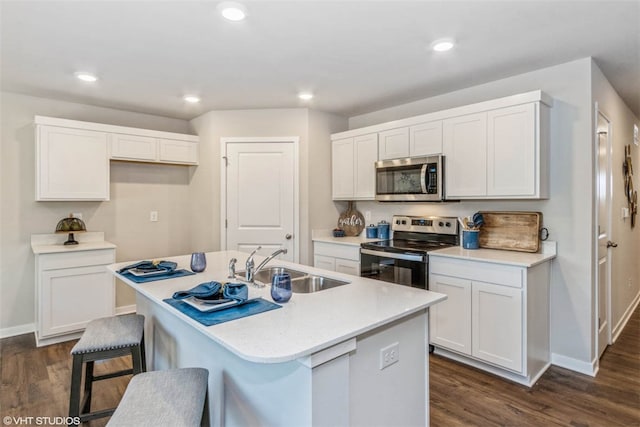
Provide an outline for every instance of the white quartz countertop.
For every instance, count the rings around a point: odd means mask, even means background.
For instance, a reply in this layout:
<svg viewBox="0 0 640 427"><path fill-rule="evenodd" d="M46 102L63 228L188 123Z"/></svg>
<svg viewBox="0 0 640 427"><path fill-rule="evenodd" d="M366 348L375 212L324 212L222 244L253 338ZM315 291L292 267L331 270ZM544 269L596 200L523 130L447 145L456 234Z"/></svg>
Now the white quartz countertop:
<svg viewBox="0 0 640 427"><path fill-rule="evenodd" d="M382 240L377 238L373 239L366 239L366 230L363 230L361 234L357 236L333 237L331 230L312 230L312 240L315 242L323 242L335 244L339 244L351 246L359 246L363 243L368 242L374 242Z"/></svg>
<svg viewBox="0 0 640 427"><path fill-rule="evenodd" d="M104 232L94 232L78 233L74 233L75 238L79 243L76 245L63 245L68 237L68 233L50 234L37 234L31 236L31 245L33 253L37 255L41 254L60 253L109 249L115 249L117 245L104 240Z"/></svg>
<svg viewBox="0 0 640 427"><path fill-rule="evenodd" d="M556 257L555 242L547 242L552 244L543 245L543 253L531 253L512 251L489 249L465 249L459 246L451 247L428 252L430 257L445 257L492 263L499 264L512 265L529 268L552 259Z"/></svg>
<svg viewBox="0 0 640 427"><path fill-rule="evenodd" d="M307 294L294 293L289 302L282 304L282 308L207 327L185 315L163 301L177 291L189 289L201 283L214 280L223 283L227 281L228 263L231 258L237 258L241 266L248 254L235 251L206 253L207 267L204 272L189 276L137 284L118 275L120 279L159 306L205 334L210 338L242 358L256 363L280 363L304 357L391 322L423 310L436 303L446 299L445 295L437 293L287 262L275 259L268 266L287 266L298 270L352 282L346 285ZM256 296L272 301L269 286L259 289L249 286L249 298ZM190 255L164 258L178 263L178 268L189 268ZM136 261L130 261L110 265L108 269L113 272ZM256 266L265 257L256 256Z"/></svg>

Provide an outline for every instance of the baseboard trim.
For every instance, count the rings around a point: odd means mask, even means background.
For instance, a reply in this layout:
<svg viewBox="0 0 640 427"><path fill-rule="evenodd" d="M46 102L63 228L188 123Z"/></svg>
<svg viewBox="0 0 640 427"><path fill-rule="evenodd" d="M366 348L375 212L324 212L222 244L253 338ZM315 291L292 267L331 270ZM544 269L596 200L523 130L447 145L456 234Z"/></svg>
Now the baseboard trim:
<svg viewBox="0 0 640 427"><path fill-rule="evenodd" d="M524 376L511 371L488 364L480 361L437 346L434 349L434 354L448 358L474 367L509 380L531 388L535 383L544 373L550 365L550 363L546 363L539 371L534 373L530 376Z"/></svg>
<svg viewBox="0 0 640 427"><path fill-rule="evenodd" d="M557 366L567 369L590 376L595 377L598 369L598 360L596 359L590 362L583 361L559 354L553 353L551 355L551 364Z"/></svg>
<svg viewBox="0 0 640 427"><path fill-rule="evenodd" d="M615 343L621 333L624 329L627 323L640 302L640 293L638 293L634 299L634 301L629 306L625 312L621 319L618 323L614 328L612 332L612 343Z"/></svg>
<svg viewBox="0 0 640 427"><path fill-rule="evenodd" d="M29 333L33 333L35 330L35 323L26 324L7 328L0 329L0 339L5 338L13 337L14 336L21 335Z"/></svg>
<svg viewBox="0 0 640 427"><path fill-rule="evenodd" d="M134 303L133 305L123 306L116 307L115 312L116 315L120 315L124 314L135 313L136 311L136 306Z"/></svg>

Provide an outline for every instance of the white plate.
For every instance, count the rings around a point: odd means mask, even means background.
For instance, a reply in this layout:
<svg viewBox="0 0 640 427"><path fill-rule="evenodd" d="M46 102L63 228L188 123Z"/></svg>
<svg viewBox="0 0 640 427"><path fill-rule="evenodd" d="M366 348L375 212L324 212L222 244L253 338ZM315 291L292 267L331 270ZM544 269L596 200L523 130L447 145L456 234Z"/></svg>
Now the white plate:
<svg viewBox="0 0 640 427"><path fill-rule="evenodd" d="M166 274L170 272L170 271L165 269L159 270L151 270L151 271L135 269L131 269L127 271L129 272L133 275L139 277L146 277L160 275Z"/></svg>
<svg viewBox="0 0 640 427"><path fill-rule="evenodd" d="M225 303L211 304L211 302L200 300L194 297L189 297L181 300L189 305L202 312L208 312L215 311L234 306L241 304L235 300L231 300ZM260 297L256 297L250 298L245 301L246 302L259 298Z"/></svg>

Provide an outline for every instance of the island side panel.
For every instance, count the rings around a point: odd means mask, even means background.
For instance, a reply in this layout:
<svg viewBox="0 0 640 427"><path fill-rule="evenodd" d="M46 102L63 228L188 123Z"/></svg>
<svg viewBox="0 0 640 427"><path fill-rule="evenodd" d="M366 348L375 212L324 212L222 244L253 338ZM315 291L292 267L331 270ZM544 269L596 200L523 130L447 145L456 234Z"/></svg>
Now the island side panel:
<svg viewBox="0 0 640 427"><path fill-rule="evenodd" d="M149 370L159 370L183 367L203 367L209 370L208 401L208 412L203 416L204 423L213 426L296 426L312 424L312 381L311 370L296 361L272 364L253 363L240 358L221 346L177 316L137 292L137 311L145 316L145 337Z"/></svg>
<svg viewBox="0 0 640 427"><path fill-rule="evenodd" d="M428 311L424 310L411 316L402 319L358 337L356 350L350 356L350 426L391 425L414 426L429 426L428 397ZM398 344L399 356L397 362L380 370L381 350L396 343Z"/></svg>

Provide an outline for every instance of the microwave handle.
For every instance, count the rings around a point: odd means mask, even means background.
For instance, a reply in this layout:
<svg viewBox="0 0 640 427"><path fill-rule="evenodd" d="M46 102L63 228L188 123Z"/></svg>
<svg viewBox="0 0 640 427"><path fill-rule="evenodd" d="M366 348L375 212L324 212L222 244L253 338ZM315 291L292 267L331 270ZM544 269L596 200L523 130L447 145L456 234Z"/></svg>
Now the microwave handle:
<svg viewBox="0 0 640 427"><path fill-rule="evenodd" d="M425 194L427 193L427 186L426 179L427 163L426 163L422 165L420 179L422 193Z"/></svg>

